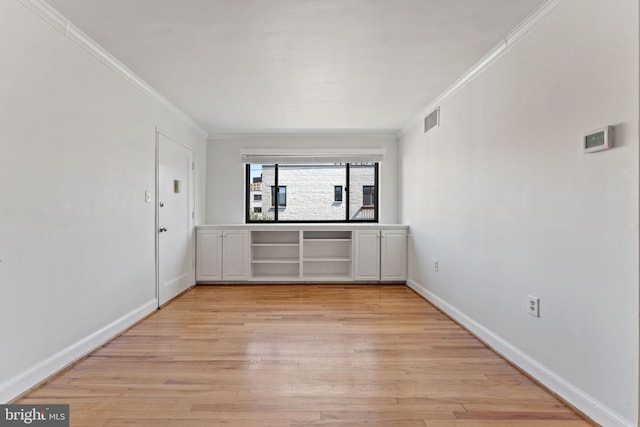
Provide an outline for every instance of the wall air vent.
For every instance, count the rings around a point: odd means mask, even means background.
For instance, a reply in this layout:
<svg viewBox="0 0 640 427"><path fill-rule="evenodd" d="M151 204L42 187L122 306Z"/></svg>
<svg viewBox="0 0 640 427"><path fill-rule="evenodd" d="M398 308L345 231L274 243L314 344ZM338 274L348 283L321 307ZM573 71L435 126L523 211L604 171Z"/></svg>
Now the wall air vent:
<svg viewBox="0 0 640 427"><path fill-rule="evenodd" d="M437 107L435 110L425 117L424 122L424 131L425 133L431 129L437 126L439 126L440 118L440 107Z"/></svg>

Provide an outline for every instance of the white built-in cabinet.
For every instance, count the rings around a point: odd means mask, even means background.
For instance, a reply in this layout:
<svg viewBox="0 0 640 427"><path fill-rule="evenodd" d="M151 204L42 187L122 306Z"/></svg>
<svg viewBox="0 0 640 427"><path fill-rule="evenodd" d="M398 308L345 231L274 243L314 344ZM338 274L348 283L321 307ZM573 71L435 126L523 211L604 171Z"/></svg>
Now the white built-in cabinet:
<svg viewBox="0 0 640 427"><path fill-rule="evenodd" d="M406 280L407 229L367 229L355 231L355 267L354 280L361 280L402 281Z"/></svg>
<svg viewBox="0 0 640 427"><path fill-rule="evenodd" d="M197 229L196 258L196 281L217 281L222 280L222 229Z"/></svg>
<svg viewBox="0 0 640 427"><path fill-rule="evenodd" d="M197 282L214 282L218 281L297 282L406 281L406 259L407 227L398 225L373 227L369 225L347 226L276 225L242 226L197 226L196 277Z"/></svg>
<svg viewBox="0 0 640 427"><path fill-rule="evenodd" d="M222 234L222 251L223 255L222 262L222 272L223 280L236 281L250 279L248 262L249 250L248 242L249 234L248 230L241 230L235 229L227 230L223 229Z"/></svg>
<svg viewBox="0 0 640 427"><path fill-rule="evenodd" d="M380 229L372 229L370 230L359 230L355 231L355 269L354 280L380 280Z"/></svg>
<svg viewBox="0 0 640 427"><path fill-rule="evenodd" d="M248 230L228 230L221 228L206 228L197 230L196 253L196 281L204 282L219 281L238 281L249 280L248 250L249 252L248 239L249 234Z"/></svg>
<svg viewBox="0 0 640 427"><path fill-rule="evenodd" d="M405 281L407 277L407 230L383 230L380 231L381 240L380 259L380 277L382 281Z"/></svg>

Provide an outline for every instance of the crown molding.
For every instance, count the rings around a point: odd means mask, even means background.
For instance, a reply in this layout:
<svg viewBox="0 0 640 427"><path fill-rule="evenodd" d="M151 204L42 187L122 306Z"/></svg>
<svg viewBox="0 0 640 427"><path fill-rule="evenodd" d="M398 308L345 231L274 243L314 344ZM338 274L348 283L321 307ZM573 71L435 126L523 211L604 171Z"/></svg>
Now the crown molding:
<svg viewBox="0 0 640 427"><path fill-rule="evenodd" d="M162 106L168 109L181 118L205 138L208 138L208 133L192 119L170 101L147 83L143 79L128 68L114 57L107 51L76 27L66 18L43 0L17 0L22 4L69 39L100 61L147 96Z"/></svg>
<svg viewBox="0 0 640 427"><path fill-rule="evenodd" d="M423 118L430 112L476 78L496 61L509 51L536 29L556 12L572 0L547 0L530 14L503 39L498 43L481 59L476 63L449 87L424 108L405 125L398 133L398 138L401 139L405 135L410 132L413 127L422 122Z"/></svg>
<svg viewBox="0 0 640 427"><path fill-rule="evenodd" d="M253 131L249 130L234 132L220 132L210 133L208 138L210 141L215 140L254 139L277 137L283 137L287 138L292 137L308 138L319 137L367 137L374 138L389 139L397 141L398 137L398 130L394 129L309 129L302 130L294 129L269 129L267 130L257 130Z"/></svg>

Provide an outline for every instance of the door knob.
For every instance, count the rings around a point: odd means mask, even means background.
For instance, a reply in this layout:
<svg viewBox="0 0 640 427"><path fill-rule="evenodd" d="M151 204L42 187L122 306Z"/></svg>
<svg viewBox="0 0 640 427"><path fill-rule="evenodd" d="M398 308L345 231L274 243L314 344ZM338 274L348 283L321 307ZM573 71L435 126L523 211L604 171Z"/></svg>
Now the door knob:
<svg viewBox="0 0 640 427"><path fill-rule="evenodd" d="M161 227L159 230L160 233L165 232L167 232L167 228L165 227Z"/></svg>

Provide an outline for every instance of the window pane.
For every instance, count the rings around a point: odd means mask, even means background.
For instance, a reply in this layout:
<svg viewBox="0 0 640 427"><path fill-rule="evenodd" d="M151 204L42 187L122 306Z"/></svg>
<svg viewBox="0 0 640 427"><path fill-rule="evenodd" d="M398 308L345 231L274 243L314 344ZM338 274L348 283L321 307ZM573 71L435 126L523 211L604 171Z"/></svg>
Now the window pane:
<svg viewBox="0 0 640 427"><path fill-rule="evenodd" d="M343 200L343 187L341 186L334 186L334 202L342 202Z"/></svg>
<svg viewBox="0 0 640 427"><path fill-rule="evenodd" d="M363 197L362 206L365 207L373 207L374 203L375 187L373 186L363 186Z"/></svg>
<svg viewBox="0 0 640 427"><path fill-rule="evenodd" d="M277 200L278 204L278 208L282 207L286 207L287 202L286 191L286 187L284 186L279 186L278 188L279 196ZM276 187L272 185L271 190L271 195L272 207L275 207L276 193Z"/></svg>
<svg viewBox="0 0 640 427"><path fill-rule="evenodd" d="M251 164L249 167L249 187L250 191L249 200L250 205L248 209L250 213L249 217L251 221L270 221L274 220L273 209L269 209L271 199L268 194L264 194L265 190L268 190L275 181L275 177L274 173L275 169L274 165Z"/></svg>
<svg viewBox="0 0 640 427"><path fill-rule="evenodd" d="M281 206L286 206L287 204L286 189L287 188L283 186L279 186L279 194L278 205Z"/></svg>
<svg viewBox="0 0 640 427"><path fill-rule="evenodd" d="M279 209L278 216L278 221L344 221L346 217L346 204L335 200L335 186L344 186L346 182L346 164L284 164L278 166L278 182L280 187L286 187L286 205L285 209Z"/></svg>
<svg viewBox="0 0 640 427"><path fill-rule="evenodd" d="M377 200L377 190L375 186L376 172L374 163L352 163L350 167L349 199L350 201L350 220L376 220Z"/></svg>

